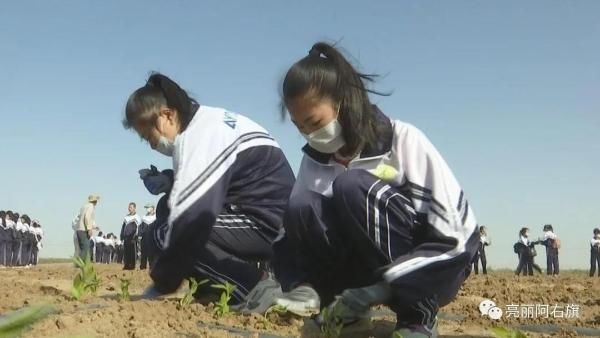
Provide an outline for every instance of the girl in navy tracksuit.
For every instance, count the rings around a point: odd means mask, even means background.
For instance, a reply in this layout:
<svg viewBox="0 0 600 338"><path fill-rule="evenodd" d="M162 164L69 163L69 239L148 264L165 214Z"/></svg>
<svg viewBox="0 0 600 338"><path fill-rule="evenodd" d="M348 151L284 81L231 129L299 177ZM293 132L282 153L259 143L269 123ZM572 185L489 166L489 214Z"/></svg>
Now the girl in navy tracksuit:
<svg viewBox="0 0 600 338"><path fill-rule="evenodd" d="M264 268L258 267L256 263L270 260L272 256L271 244L278 233L287 201L294 182L293 172L278 144L266 130L245 116L225 109L200 105L173 81L162 74L152 74L143 87L136 90L128 99L124 127L133 129L157 151L173 159L173 178L153 169L141 170L140 175L149 191L154 194L168 193L168 221L153 232L158 252L150 274L159 293L175 292L185 277L210 278L213 282L234 284L233 300L239 302L249 299L251 294L264 295L264 292L251 293L261 280L277 289Z"/></svg>
<svg viewBox="0 0 600 338"><path fill-rule="evenodd" d="M0 213L0 266L7 266L7 244L9 241L10 233L6 221L6 212L2 210Z"/></svg>
<svg viewBox="0 0 600 338"><path fill-rule="evenodd" d="M12 254L12 266L21 266L21 254L22 244L21 240L22 240L21 234L22 226L19 213L13 213L13 231Z"/></svg>
<svg viewBox="0 0 600 338"><path fill-rule="evenodd" d="M590 243L590 277L593 277L597 269L598 271L598 277L600 277L600 229L596 228L593 231L593 237Z"/></svg>
<svg viewBox="0 0 600 338"><path fill-rule="evenodd" d="M480 241L478 250L475 255L473 259L473 266L475 274L478 274L479 270L479 261L481 261L482 271L484 275L487 274L487 262L485 248L492 244L488 236L486 231L486 227L482 225L479 229L480 237Z"/></svg>
<svg viewBox="0 0 600 338"><path fill-rule="evenodd" d="M547 224L543 226L544 236L540 243L546 247L547 267L547 275L557 276L559 273L559 255L560 241L558 237L554 232L552 225Z"/></svg>
<svg viewBox="0 0 600 338"><path fill-rule="evenodd" d="M519 232L519 238L518 242L514 245L515 251L518 255L519 261L515 274L519 276L522 271L523 275L527 275L532 276L534 269L540 273L541 273L541 268L534 263L534 257L536 256L535 245L540 243L540 241L531 241L529 238L529 228L523 227Z"/></svg>
<svg viewBox="0 0 600 338"><path fill-rule="evenodd" d="M275 245L275 273L287 293L277 299L277 303L296 313L309 313L327 305L337 312L345 325L367 316L370 305L387 304L397 313L397 332L404 337L428 337L436 335L436 316L439 307L447 304L454 298L470 267L471 260L479 246L480 237L471 205L446 162L423 133L408 123L391 119L370 102L365 83L373 80L371 76L358 73L337 49L327 43L316 43L308 54L289 69L283 83L283 101L292 121L308 142L284 220L284 229Z"/></svg>

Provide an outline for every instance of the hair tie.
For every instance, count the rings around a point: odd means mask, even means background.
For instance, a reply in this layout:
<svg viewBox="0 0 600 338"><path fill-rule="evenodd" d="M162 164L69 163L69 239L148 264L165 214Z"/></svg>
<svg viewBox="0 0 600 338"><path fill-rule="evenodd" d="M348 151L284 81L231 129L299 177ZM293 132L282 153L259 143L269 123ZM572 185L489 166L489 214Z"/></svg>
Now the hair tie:
<svg viewBox="0 0 600 338"><path fill-rule="evenodd" d="M309 56L316 56L322 58L327 59L326 55L322 53L322 52L318 50L314 47L309 51Z"/></svg>

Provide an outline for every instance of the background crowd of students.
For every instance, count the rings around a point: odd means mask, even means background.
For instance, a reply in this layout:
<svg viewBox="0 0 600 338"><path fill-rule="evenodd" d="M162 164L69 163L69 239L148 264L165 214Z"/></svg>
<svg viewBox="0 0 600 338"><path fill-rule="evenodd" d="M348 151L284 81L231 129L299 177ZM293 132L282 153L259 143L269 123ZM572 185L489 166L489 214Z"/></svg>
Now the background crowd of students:
<svg viewBox="0 0 600 338"><path fill-rule="evenodd" d="M559 276L559 250L561 246L560 240L554 232L553 225L547 224L543 228L543 236L532 241L530 234L530 229L526 227L520 228L518 241L514 244L513 248L518 257L518 264L514 274L518 275L531 276L534 274L534 270L541 274L543 269L534 262L537 255L536 245L541 245L545 247L546 253L546 275ZM477 254L472 258L473 270L475 274L479 274L479 264L481 264L483 274L487 274L487 261L485 251L487 246L491 245L491 241L488 236L486 227L482 225L480 228L480 244ZM600 229L596 227L593 231L593 236L590 242L590 266L589 275L593 276L597 273L600 278Z"/></svg>
<svg viewBox="0 0 600 338"><path fill-rule="evenodd" d="M29 267L38 263L38 253L42 246L43 231L40 222L32 219L26 214L20 215L18 212L8 211L0 211L0 267Z"/></svg>

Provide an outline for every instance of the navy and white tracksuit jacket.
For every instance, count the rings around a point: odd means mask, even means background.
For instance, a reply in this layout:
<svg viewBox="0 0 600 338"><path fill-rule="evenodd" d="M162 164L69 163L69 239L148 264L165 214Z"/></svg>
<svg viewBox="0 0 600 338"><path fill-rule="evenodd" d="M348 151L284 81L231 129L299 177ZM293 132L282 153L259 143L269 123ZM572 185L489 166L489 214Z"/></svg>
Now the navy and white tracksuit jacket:
<svg viewBox="0 0 600 338"><path fill-rule="evenodd" d="M272 255L271 243L277 235L282 222L282 217L295 179L288 162L278 144L266 130L245 116L219 108L200 106L186 130L176 137L173 159L174 183L168 199L168 221L157 226L156 239L160 257L152 267L151 276L156 276L155 281L166 279L160 276L181 275L177 279L196 274L202 274L219 282L227 281L236 285L239 299L261 279L255 262L269 260ZM180 263L187 258L189 271L173 271L167 267L175 260ZM157 217L162 218L158 209ZM165 288L172 289L174 284Z"/></svg>
<svg viewBox="0 0 600 338"><path fill-rule="evenodd" d="M330 154L320 153L307 145L284 222L284 227L275 244L275 272L285 290L307 281L316 286L323 302L329 300L344 289L364 286L382 279L391 284L395 294L394 304L403 304L404 309L389 305L405 318L411 317L404 312L426 313L429 321L437 311L437 304L444 305L453 298L466 276L471 260L479 247L479 234L474 213L464 193L446 162L422 132L408 123L390 120L375 107L379 122L385 127L378 144L365 149L345 167L334 160ZM393 167L396 173L392 180L383 180L371 174L382 165ZM406 309L410 304L414 309Z"/></svg>

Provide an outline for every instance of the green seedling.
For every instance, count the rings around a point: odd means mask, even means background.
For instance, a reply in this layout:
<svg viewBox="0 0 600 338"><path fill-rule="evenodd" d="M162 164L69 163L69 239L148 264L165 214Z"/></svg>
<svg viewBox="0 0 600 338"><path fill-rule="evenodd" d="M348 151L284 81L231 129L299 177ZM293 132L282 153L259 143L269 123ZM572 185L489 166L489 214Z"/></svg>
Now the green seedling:
<svg viewBox="0 0 600 338"><path fill-rule="evenodd" d="M180 308L185 307L189 305L193 302L194 298L194 294L195 294L199 286L208 283L208 280L206 279L199 282L194 278L190 278L189 280L188 278L189 286L189 287L186 293L183 298L180 299L179 304Z"/></svg>
<svg viewBox="0 0 600 338"><path fill-rule="evenodd" d="M120 281L120 288L121 292L119 294L119 299L122 301L129 301L130 299L129 287L130 285L130 280L125 278L121 278Z"/></svg>
<svg viewBox="0 0 600 338"><path fill-rule="evenodd" d="M10 313L0 317L0 337L5 338L19 337L28 326L54 312L55 309L49 305L34 305Z"/></svg>
<svg viewBox="0 0 600 338"><path fill-rule="evenodd" d="M393 338L403 338L403 336L398 332L394 332L393 334Z"/></svg>
<svg viewBox="0 0 600 338"><path fill-rule="evenodd" d="M343 323L337 314L335 308L331 309L328 307L322 310L323 323L320 328L323 337L330 338L335 338L340 337L343 327Z"/></svg>
<svg viewBox="0 0 600 338"><path fill-rule="evenodd" d="M217 317L221 317L230 313L229 302L231 300L231 296L236 287L235 285L226 282L223 284L215 284L211 286L213 288L223 290L220 297L219 301L215 304L214 313Z"/></svg>
<svg viewBox="0 0 600 338"><path fill-rule="evenodd" d="M526 334L518 330L512 330L507 328L501 327L496 327L491 329L491 330L497 338L527 338Z"/></svg>
<svg viewBox="0 0 600 338"><path fill-rule="evenodd" d="M84 260L79 257L75 257L74 260L75 265L78 270L75 276L73 281L72 294L74 298L78 300L87 294L95 294L99 285L100 285L100 280L99 280L93 264L88 256L85 260Z"/></svg>

